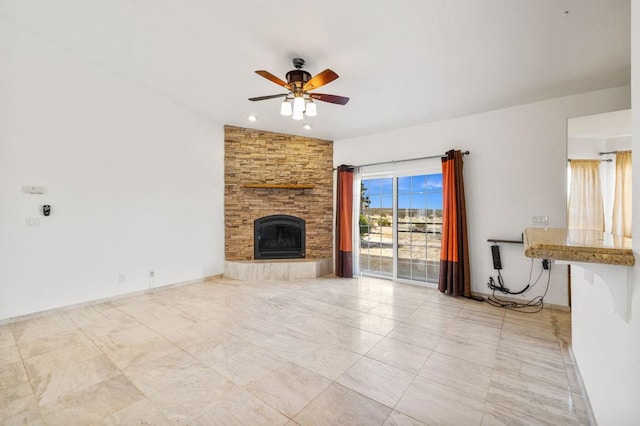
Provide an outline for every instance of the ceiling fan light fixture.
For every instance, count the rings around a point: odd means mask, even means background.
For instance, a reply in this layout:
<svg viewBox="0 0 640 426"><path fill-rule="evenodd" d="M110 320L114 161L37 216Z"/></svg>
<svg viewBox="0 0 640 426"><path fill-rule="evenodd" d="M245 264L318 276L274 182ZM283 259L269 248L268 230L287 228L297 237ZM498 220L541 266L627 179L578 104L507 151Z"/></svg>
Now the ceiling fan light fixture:
<svg viewBox="0 0 640 426"><path fill-rule="evenodd" d="M291 116L293 112L292 109L291 103L286 99L285 99L281 106L280 114L284 116Z"/></svg>
<svg viewBox="0 0 640 426"><path fill-rule="evenodd" d="M305 101L303 97L301 96L295 96L293 102L293 113L294 115L299 114L301 117L305 109Z"/></svg>
<svg viewBox="0 0 640 426"><path fill-rule="evenodd" d="M306 106L305 114L310 117L318 116L317 115L317 110L315 102L312 101L314 100L309 100L309 101Z"/></svg>
<svg viewBox="0 0 640 426"><path fill-rule="evenodd" d="M294 108L294 110L292 115L292 119L295 120L301 120L305 117L304 116L302 111L296 112Z"/></svg>

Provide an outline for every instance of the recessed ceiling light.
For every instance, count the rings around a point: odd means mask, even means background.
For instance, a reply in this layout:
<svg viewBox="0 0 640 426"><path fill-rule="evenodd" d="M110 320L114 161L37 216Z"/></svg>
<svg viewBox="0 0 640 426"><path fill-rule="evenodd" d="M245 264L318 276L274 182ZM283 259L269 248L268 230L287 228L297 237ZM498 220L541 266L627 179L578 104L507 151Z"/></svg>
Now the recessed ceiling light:
<svg viewBox="0 0 640 426"><path fill-rule="evenodd" d="M250 115L246 118L250 121L253 122L257 121L257 117L254 115Z"/></svg>
<svg viewBox="0 0 640 426"><path fill-rule="evenodd" d="M313 128L312 127L310 124L306 123L303 126L303 127L305 130L309 130Z"/></svg>

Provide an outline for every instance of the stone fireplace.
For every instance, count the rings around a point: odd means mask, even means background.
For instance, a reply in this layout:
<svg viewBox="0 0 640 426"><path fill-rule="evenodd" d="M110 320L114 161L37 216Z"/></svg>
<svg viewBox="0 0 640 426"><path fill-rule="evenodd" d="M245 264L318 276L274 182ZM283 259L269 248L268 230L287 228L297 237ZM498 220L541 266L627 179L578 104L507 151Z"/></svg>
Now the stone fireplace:
<svg viewBox="0 0 640 426"><path fill-rule="evenodd" d="M305 277L298 274L304 264L312 265L316 275L332 273L333 240L333 142L299 136L267 132L253 129L225 126L225 275L227 275L227 264L231 262L249 264L269 262L278 264L278 270L285 262L290 264L286 277ZM304 238L299 239L302 245L301 250L283 255L263 254L255 243L255 225L262 226L257 220L275 215L299 218L304 222ZM291 242L291 230L285 230L284 226L291 223L279 223L280 231L276 228L270 236ZM278 273L278 279L283 279L283 275ZM248 275L255 278L252 271Z"/></svg>

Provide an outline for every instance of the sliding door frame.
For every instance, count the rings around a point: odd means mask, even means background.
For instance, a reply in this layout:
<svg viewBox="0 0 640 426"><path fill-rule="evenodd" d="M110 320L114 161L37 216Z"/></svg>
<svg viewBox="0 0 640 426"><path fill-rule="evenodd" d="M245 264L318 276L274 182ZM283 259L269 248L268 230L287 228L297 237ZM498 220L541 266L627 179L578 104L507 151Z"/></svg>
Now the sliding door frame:
<svg viewBox="0 0 640 426"><path fill-rule="evenodd" d="M392 281L433 288L437 288L437 284L425 281L412 280L398 277L398 177L435 174L442 174L441 158L437 157L400 163L383 164L356 168L354 172L353 229L354 276L369 276L394 280ZM372 179L381 179L384 178L392 178L392 218L393 228L392 233L393 252L392 266L392 277L379 274L364 274L360 267L361 245L359 218L361 210L361 184L363 180Z"/></svg>

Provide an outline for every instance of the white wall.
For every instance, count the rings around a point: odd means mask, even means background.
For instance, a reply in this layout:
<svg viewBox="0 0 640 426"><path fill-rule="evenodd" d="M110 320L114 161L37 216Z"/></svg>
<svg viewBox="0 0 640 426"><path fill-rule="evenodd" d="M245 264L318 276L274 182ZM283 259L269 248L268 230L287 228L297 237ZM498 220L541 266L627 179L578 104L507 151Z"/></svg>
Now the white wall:
<svg viewBox="0 0 640 426"><path fill-rule="evenodd" d="M569 137L567 144L567 154L569 159L579 159L592 160L609 158L609 156L605 157L597 155L598 153L604 151L606 147L606 143L607 139L603 138Z"/></svg>
<svg viewBox="0 0 640 426"><path fill-rule="evenodd" d="M488 238L519 239L524 229L529 226L533 215L549 216L549 227L564 227L566 223L566 201L567 119L571 117L630 108L629 86L611 89L540 102L362 137L336 141L334 145L334 164L363 164L405 159L441 154L452 148L471 151L464 166L468 213L472 284L473 291L485 293L489 291L486 285L489 275L494 275ZM521 289L528 280L530 260L523 255L523 245L501 245L503 273L507 286L513 289ZM553 269L551 287L545 300L550 304L567 305L566 266L558 266ZM530 299L544 291L544 282L524 296ZM540 262L536 260L535 271L539 270Z"/></svg>
<svg viewBox="0 0 640 426"><path fill-rule="evenodd" d="M607 138L605 141L605 148L607 152L614 151L619 151L632 150L632 136L621 136L619 137ZM611 155L607 158L615 158L615 155Z"/></svg>
<svg viewBox="0 0 640 426"><path fill-rule="evenodd" d="M628 321L614 312L612 293L604 279L610 280L613 286L626 286L625 277L611 279L624 266L609 266L599 276L579 266L572 265L572 349L598 425L636 425L640 416L640 368L637 363L640 356L640 333L638 283L632 284L634 294L631 317Z"/></svg>
<svg viewBox="0 0 640 426"><path fill-rule="evenodd" d="M223 269L223 127L193 113L163 97L29 34L0 22L0 223L0 319L97 299L221 273ZM29 195L20 190L25 185L45 186L45 195ZM39 211L42 204L52 205L51 217L43 217ZM26 218L38 218L40 227L26 227ZM153 283L149 277L149 269L157 271ZM119 283L119 274L125 274L125 283Z"/></svg>
<svg viewBox="0 0 640 426"><path fill-rule="evenodd" d="M602 278L596 275L590 281L578 267L575 275L576 279L572 288L574 295L574 306L572 317L573 351L587 391L596 420L599 425L637 425L640 415L640 238L640 221L633 220L633 243L636 265L632 270L629 284L631 293L629 300L630 318L626 322L612 311L610 292ZM632 144L633 151L640 152L640 43L632 43ZM634 1L632 5L632 41L640 40L640 2ZM633 187L640 188L640 164L636 160L633 164ZM633 215L637 218L640 214L640 191L634 189L633 206ZM627 284L622 279L612 284L622 286Z"/></svg>

